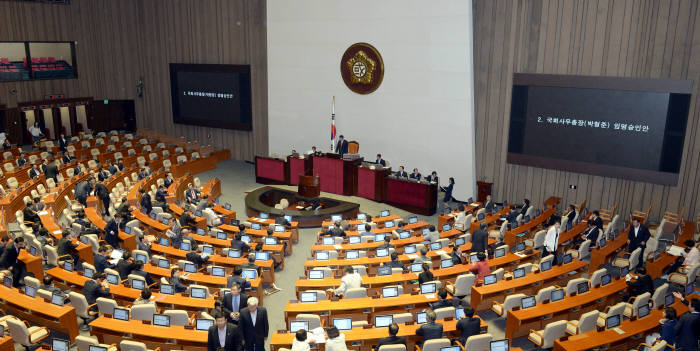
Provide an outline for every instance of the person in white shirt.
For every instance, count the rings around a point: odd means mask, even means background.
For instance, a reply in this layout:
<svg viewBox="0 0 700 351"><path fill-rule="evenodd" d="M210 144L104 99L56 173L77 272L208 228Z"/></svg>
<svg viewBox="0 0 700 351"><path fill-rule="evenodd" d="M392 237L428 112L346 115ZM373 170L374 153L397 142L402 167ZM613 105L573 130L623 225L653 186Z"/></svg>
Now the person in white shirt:
<svg viewBox="0 0 700 351"><path fill-rule="evenodd" d="M296 335L294 340L293 341L291 351L309 351L310 347L309 343L314 341L313 340L309 340L307 336L307 331L303 329L296 331Z"/></svg>
<svg viewBox="0 0 700 351"><path fill-rule="evenodd" d="M328 289L328 291L332 292L336 295L341 296L345 295L348 289L356 288L360 288L362 283L362 279L360 274L354 272L352 266L346 266L344 269L345 275L341 279L341 283L339 287L335 289Z"/></svg>
<svg viewBox="0 0 700 351"><path fill-rule="evenodd" d="M345 339L345 334L339 332L336 326L332 326L326 328L327 339L325 343L325 351L348 351Z"/></svg>
<svg viewBox="0 0 700 351"><path fill-rule="evenodd" d="M467 228L465 224L466 218L465 208L463 204L458 207L458 211L455 217L455 227L459 227L456 229L463 228L460 230L465 231L469 229L470 228Z"/></svg>
<svg viewBox="0 0 700 351"><path fill-rule="evenodd" d="M33 142L34 143L38 142L43 134L40 128L39 127L39 123L37 122L35 122L33 126L28 129L28 130L32 136Z"/></svg>
<svg viewBox="0 0 700 351"><path fill-rule="evenodd" d="M313 145L311 150L306 152L306 155L313 155L317 153L317 150L315 146L314 147Z"/></svg>
<svg viewBox="0 0 700 351"><path fill-rule="evenodd" d="M548 230L545 236L544 242L545 256L550 254L554 255L554 262L556 265L556 253L560 231L561 219L557 218L552 226Z"/></svg>
<svg viewBox="0 0 700 351"><path fill-rule="evenodd" d="M440 239L440 235L438 231L436 229L434 225L432 225L429 227L429 231L428 233L424 235L424 239L433 243Z"/></svg>
<svg viewBox="0 0 700 351"><path fill-rule="evenodd" d="M0 145L4 144L6 139L6 133L4 132L0 132Z"/></svg>
<svg viewBox="0 0 700 351"><path fill-rule="evenodd" d="M684 243L689 250L686 254L685 250L682 254L685 258L683 262L683 266L689 268L696 264L700 263L700 250L698 249L694 240L688 240Z"/></svg>

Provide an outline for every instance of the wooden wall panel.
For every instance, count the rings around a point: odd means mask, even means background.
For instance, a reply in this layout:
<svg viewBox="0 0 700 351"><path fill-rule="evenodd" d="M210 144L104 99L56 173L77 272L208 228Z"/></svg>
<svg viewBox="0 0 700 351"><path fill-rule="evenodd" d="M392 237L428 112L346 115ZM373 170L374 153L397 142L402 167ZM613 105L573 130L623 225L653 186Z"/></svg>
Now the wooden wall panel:
<svg viewBox="0 0 700 351"><path fill-rule="evenodd" d="M0 83L0 102L14 107L18 101L38 100L48 93L63 93L67 96L93 96L97 99L135 99L138 126L155 129L218 147L229 148L234 159L252 160L255 154L267 154L268 145L267 118L266 0L73 0L70 5L55 5L0 1L0 40L36 41L67 40L77 41L77 63L79 75L78 79ZM249 132L181 125L172 123L169 69L170 62L226 64L251 64L252 89L253 131ZM144 85L143 98L136 97L136 83L142 76ZM16 88L17 94L9 93Z"/></svg>
<svg viewBox="0 0 700 351"><path fill-rule="evenodd" d="M474 51L477 178L494 182L494 197L518 202L525 196L538 203L552 195L561 196L564 204L575 203L587 198L590 209L611 208L617 202L620 214L654 205L651 217L657 220L664 211L678 211L685 205L687 218L695 218L700 211L700 99L698 94L700 82L700 6L695 0L473 0L475 50ZM658 78L691 79L695 82L686 134L684 154L678 185L672 187L633 181L507 164L506 159L512 75L518 73L533 73ZM577 190L567 189L570 184L576 184Z"/></svg>

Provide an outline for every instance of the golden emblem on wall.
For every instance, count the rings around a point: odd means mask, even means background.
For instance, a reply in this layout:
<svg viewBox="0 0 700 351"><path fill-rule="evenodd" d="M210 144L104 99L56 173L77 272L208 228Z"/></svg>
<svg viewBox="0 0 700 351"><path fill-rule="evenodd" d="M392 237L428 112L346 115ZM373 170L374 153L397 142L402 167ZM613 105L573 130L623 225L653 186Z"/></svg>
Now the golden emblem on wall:
<svg viewBox="0 0 700 351"><path fill-rule="evenodd" d="M351 90L359 94L369 94L378 88L382 81L384 70L383 62L380 54L372 45L365 43L357 43L350 46L345 52L341 60L341 75L346 85Z"/></svg>

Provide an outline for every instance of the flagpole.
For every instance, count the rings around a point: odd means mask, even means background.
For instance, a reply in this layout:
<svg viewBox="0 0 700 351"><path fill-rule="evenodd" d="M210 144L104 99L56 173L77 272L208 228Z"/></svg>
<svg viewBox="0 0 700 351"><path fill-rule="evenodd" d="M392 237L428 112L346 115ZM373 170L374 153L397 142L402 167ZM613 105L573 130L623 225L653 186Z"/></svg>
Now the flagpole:
<svg viewBox="0 0 700 351"><path fill-rule="evenodd" d="M330 153L334 152L334 144L336 131L335 130L335 96L333 96L332 99L332 104L331 125L331 138Z"/></svg>

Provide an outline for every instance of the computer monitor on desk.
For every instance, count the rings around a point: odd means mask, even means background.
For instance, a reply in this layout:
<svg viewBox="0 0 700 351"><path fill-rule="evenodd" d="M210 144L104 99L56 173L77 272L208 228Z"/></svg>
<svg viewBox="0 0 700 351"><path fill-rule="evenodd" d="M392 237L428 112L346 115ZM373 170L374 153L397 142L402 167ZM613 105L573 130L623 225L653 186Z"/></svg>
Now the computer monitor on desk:
<svg viewBox="0 0 700 351"><path fill-rule="evenodd" d="M208 331L210 327L214 325L214 320L201 318L197 318L196 321L196 330L203 331Z"/></svg>
<svg viewBox="0 0 700 351"><path fill-rule="evenodd" d="M304 330L308 331L309 326L309 322L307 321L290 321L290 327L289 329L291 333L295 333L299 330Z"/></svg>
<svg viewBox="0 0 700 351"><path fill-rule="evenodd" d="M606 329L611 329L619 326L620 324L620 318L621 316L619 314L617 315L610 316L606 318Z"/></svg>
<svg viewBox="0 0 700 351"><path fill-rule="evenodd" d="M347 330L351 330L352 328L352 319L350 318L334 318L333 320L333 324L338 330L342 331Z"/></svg>
<svg viewBox="0 0 700 351"><path fill-rule="evenodd" d="M507 339L502 339L504 340L499 340L491 341L490 343L490 347L489 351L508 351L509 349L509 340Z"/></svg>
<svg viewBox="0 0 700 351"><path fill-rule="evenodd" d="M556 289L551 292L551 302L555 302L563 299L565 295L565 290L563 289Z"/></svg>
<svg viewBox="0 0 700 351"><path fill-rule="evenodd" d="M393 323L393 316L391 315L377 315L379 316L375 316L375 328L387 327Z"/></svg>
<svg viewBox="0 0 700 351"><path fill-rule="evenodd" d="M52 339L52 343L51 348L52 346L52 351L69 351L70 345L70 344L68 340L60 339Z"/></svg>

